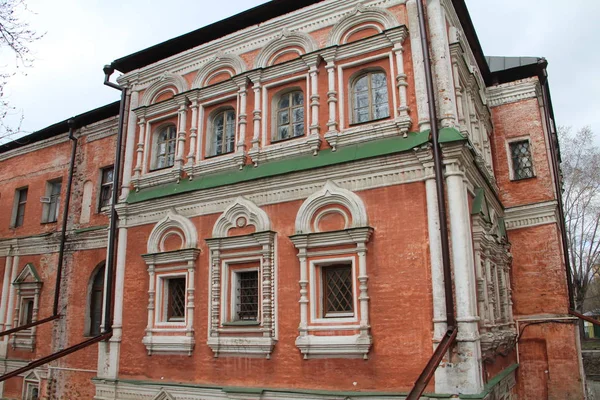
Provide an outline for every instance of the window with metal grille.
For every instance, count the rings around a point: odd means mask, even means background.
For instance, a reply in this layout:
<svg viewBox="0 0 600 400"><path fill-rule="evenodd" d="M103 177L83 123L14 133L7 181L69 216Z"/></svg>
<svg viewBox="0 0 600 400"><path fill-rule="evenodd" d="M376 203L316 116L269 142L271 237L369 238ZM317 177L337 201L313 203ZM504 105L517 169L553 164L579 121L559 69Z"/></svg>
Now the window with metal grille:
<svg viewBox="0 0 600 400"><path fill-rule="evenodd" d="M27 200L28 188L23 188L17 190L15 194L15 208L13 222L13 227L19 227L23 225L24 219L25 207Z"/></svg>
<svg viewBox="0 0 600 400"><path fill-rule="evenodd" d="M287 139L304 135L304 97L302 91L296 90L298 91L289 92L281 95L277 104L277 121L274 141Z"/></svg>
<svg viewBox="0 0 600 400"><path fill-rule="evenodd" d="M172 167L174 164L176 145L176 129L174 125L168 125L160 129L157 140L157 148L154 169L159 169Z"/></svg>
<svg viewBox="0 0 600 400"><path fill-rule="evenodd" d="M341 317L352 316L354 312L353 299L352 268L351 264L343 264L341 265L321 266L322 276L323 305L322 315L325 317Z"/></svg>
<svg viewBox="0 0 600 400"><path fill-rule="evenodd" d="M170 322L184 321L185 317L186 293L186 278L172 278L167 280L166 284L167 292L167 321Z"/></svg>
<svg viewBox="0 0 600 400"><path fill-rule="evenodd" d="M207 156L214 156L234 152L235 136L235 111L231 109L220 112L213 117L212 122L212 137L210 143L211 145Z"/></svg>
<svg viewBox="0 0 600 400"><path fill-rule="evenodd" d="M44 204L43 211L42 222L47 223L56 222L58 217L61 189L62 183L61 179L56 181L48 181L47 183L46 196L43 200Z"/></svg>
<svg viewBox="0 0 600 400"><path fill-rule="evenodd" d="M520 141L517 141L510 143L510 151L512 160L513 172L513 179L517 180L535 177L534 176L533 161L530 148L530 144L528 140L524 140Z"/></svg>
<svg viewBox="0 0 600 400"><path fill-rule="evenodd" d="M109 206L111 201L112 195L113 181L114 175L113 177L114 167L112 166L101 169L101 185L100 192L99 209Z"/></svg>
<svg viewBox="0 0 600 400"><path fill-rule="evenodd" d="M235 320L242 321L258 321L259 290L259 286L258 271L246 271L236 273L236 311Z"/></svg>
<svg viewBox="0 0 600 400"><path fill-rule="evenodd" d="M353 82L351 90L352 94L352 105L353 109L352 118L352 123L360 123L389 117L388 90L386 73L377 71L371 71L358 76Z"/></svg>

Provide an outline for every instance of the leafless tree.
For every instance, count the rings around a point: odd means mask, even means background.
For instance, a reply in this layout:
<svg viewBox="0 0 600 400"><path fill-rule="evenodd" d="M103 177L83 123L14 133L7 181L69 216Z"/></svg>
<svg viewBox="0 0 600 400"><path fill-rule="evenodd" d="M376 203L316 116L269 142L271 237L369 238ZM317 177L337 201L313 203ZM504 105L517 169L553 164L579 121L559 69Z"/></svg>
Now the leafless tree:
<svg viewBox="0 0 600 400"><path fill-rule="evenodd" d="M588 290L593 279L599 276L598 266L600 259L600 149L594 145L594 135L590 127L584 127L574 135L569 128L560 127L559 132L561 147L562 168L564 189L563 197L567 235L567 242L571 267L574 299L576 308L581 311Z"/></svg>
<svg viewBox="0 0 600 400"><path fill-rule="evenodd" d="M24 0L0 0L0 49L7 49L14 55L15 61L15 70L26 68L32 65L34 58L31 52L30 45L41 38L44 34L39 34L31 28L28 22L23 19L23 14L30 12ZM6 116L16 111L15 107L10 104L5 95L5 88L8 81L15 73L13 69L6 66L0 66L0 141L21 131L21 123L23 119L22 113L17 126L11 126L6 123Z"/></svg>

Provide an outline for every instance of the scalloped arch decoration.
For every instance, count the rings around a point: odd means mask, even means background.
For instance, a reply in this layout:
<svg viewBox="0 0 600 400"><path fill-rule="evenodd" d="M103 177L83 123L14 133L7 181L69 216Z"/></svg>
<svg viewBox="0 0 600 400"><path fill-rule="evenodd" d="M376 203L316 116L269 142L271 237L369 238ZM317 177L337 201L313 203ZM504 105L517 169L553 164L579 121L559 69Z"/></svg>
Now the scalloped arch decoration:
<svg viewBox="0 0 600 400"><path fill-rule="evenodd" d="M166 216L155 225L148 239L147 248L148 253L152 254L162 252L163 236L173 230L182 232L184 237L182 239L182 249L197 248L198 239L196 226L186 217L177 214L175 210L169 210Z"/></svg>
<svg viewBox="0 0 600 400"><path fill-rule="evenodd" d="M351 220L347 221L346 228L364 227L368 226L368 219L365 205L358 195L351 191L341 188L332 181L327 181L323 188L306 199L300 208L297 215L295 223L295 228L296 234L305 234L314 232L314 227L312 222L316 213L324 207L331 205L342 205L351 213Z"/></svg>
<svg viewBox="0 0 600 400"><path fill-rule="evenodd" d="M212 76L216 72L220 70L227 71L232 70L234 74L233 76L238 75L246 71L246 66L243 60L238 55L219 52L212 58L201 68L199 70L192 84L191 88L194 89L204 87L208 78Z"/></svg>
<svg viewBox="0 0 600 400"><path fill-rule="evenodd" d="M264 68L270 65L274 58L273 56L277 53L286 48L300 48L304 51L303 55L317 50L318 46L314 39L309 35L303 32L291 32L285 29L279 36L264 47L257 57L255 63L255 68Z"/></svg>
<svg viewBox="0 0 600 400"><path fill-rule="evenodd" d="M355 9L340 20L333 28L328 37L327 43L327 47L337 45L343 44L343 39L346 33L355 26L375 22L383 26L384 31L399 25L398 20L388 11L383 9L372 7L366 7L359 4Z"/></svg>
<svg viewBox="0 0 600 400"><path fill-rule="evenodd" d="M184 92L188 90L188 86L186 80L181 76L176 74L170 73L164 73L159 79L159 80L152 84L149 88L145 90L142 100L141 104L145 106L149 106L153 101L159 93L163 92L163 90L171 86L175 87L178 93L172 93L175 95Z"/></svg>
<svg viewBox="0 0 600 400"><path fill-rule="evenodd" d="M253 225L256 232L271 231L271 223L269 218L265 211L258 207L255 203L240 196L228 207L218 219L214 226L212 236L214 238L227 237L228 231L232 228L239 227L238 223L242 218L245 219L244 224L247 225Z"/></svg>

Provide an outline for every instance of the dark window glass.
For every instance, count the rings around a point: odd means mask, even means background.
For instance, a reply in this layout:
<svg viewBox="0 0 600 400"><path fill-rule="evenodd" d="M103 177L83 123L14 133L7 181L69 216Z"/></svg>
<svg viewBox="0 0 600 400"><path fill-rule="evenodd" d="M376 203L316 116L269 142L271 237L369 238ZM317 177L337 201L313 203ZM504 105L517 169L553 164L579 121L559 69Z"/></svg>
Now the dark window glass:
<svg viewBox="0 0 600 400"><path fill-rule="evenodd" d="M358 77L354 82L352 89L353 111L353 123L359 123L389 117L388 91L386 74L382 72L368 72Z"/></svg>
<svg viewBox="0 0 600 400"><path fill-rule="evenodd" d="M45 209L45 213L43 220L45 222L56 222L58 217L60 198L61 189L62 183L61 181L57 181L53 182L48 182L48 195L49 201Z"/></svg>
<svg viewBox="0 0 600 400"><path fill-rule="evenodd" d="M259 284L258 279L258 271L249 271L237 273L236 304L236 319L243 321L256 321L258 317Z"/></svg>
<svg viewBox="0 0 600 400"><path fill-rule="evenodd" d="M172 167L174 164L176 144L176 129L174 125L168 125L160 130L157 141L157 145L155 169L159 169L163 168Z"/></svg>
<svg viewBox="0 0 600 400"><path fill-rule="evenodd" d="M92 284L90 307L90 335L95 336L100 334L100 328L102 316L103 293L104 287L104 283L105 267L103 266L97 271Z"/></svg>
<svg viewBox="0 0 600 400"><path fill-rule="evenodd" d="M232 110L227 110L219 113L212 119L212 138L208 156L213 156L230 153L234 151L235 143L235 112Z"/></svg>
<svg viewBox="0 0 600 400"><path fill-rule="evenodd" d="M323 315L326 317L346 316L353 313L353 309L352 270L351 265L334 265L330 266L322 267L323 293Z"/></svg>
<svg viewBox="0 0 600 400"><path fill-rule="evenodd" d="M23 299L22 303L22 307L19 324L21 326L32 323L33 321L33 316L34 300L32 299Z"/></svg>
<svg viewBox="0 0 600 400"><path fill-rule="evenodd" d="M114 168L111 166L102 169L101 174L101 186L99 207L101 208L110 205L112 195L113 181L114 175L113 177Z"/></svg>
<svg viewBox="0 0 600 400"><path fill-rule="evenodd" d="M511 154L514 177L515 180L524 179L534 177L533 164L529 141L527 140L510 143L510 150Z"/></svg>
<svg viewBox="0 0 600 400"><path fill-rule="evenodd" d="M23 188L16 191L17 202L17 206L14 227L18 227L23 225L24 219L25 207L27 200L28 188Z"/></svg>
<svg viewBox="0 0 600 400"><path fill-rule="evenodd" d="M294 91L280 96L277 107L277 123L276 132L274 140L282 140L294 137L298 137L304 135L304 99L302 91Z"/></svg>
<svg viewBox="0 0 600 400"><path fill-rule="evenodd" d="M183 321L185 317L185 304L186 282L185 278L173 278L167 280L168 301L167 308L167 321Z"/></svg>

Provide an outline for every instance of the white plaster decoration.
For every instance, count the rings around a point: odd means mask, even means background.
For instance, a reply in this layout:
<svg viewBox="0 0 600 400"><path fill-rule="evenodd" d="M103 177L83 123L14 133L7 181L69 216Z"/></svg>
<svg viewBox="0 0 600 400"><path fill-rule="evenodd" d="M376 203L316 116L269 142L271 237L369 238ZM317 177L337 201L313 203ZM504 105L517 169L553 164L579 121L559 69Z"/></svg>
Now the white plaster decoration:
<svg viewBox="0 0 600 400"><path fill-rule="evenodd" d="M168 392L164 389L159 390L161 391L151 400L175 400L175 398Z"/></svg>
<svg viewBox="0 0 600 400"><path fill-rule="evenodd" d="M328 80L328 90L327 94L328 112L329 117L327 122L328 130L325 135L325 138L332 148L332 152L336 150L337 140L336 140L339 134L336 113L338 98L337 100L336 81L335 51L322 53L322 55L326 62L326 68Z"/></svg>
<svg viewBox="0 0 600 400"><path fill-rule="evenodd" d="M316 155L320 146L321 141L319 135L319 106L320 108L318 89L318 64L319 58L315 57L310 60L309 67L310 84L308 87L310 90L310 124L308 141L310 145L314 155Z"/></svg>
<svg viewBox="0 0 600 400"><path fill-rule="evenodd" d="M406 138L412 123L409 114L407 95L407 86L408 88L407 76L404 70L404 59L403 54L404 50L402 45L408 34L407 29L402 30L394 30L387 33L388 36L394 44L393 51L396 57L396 67L397 73L395 81L399 100L397 109L395 111L395 120L398 128L405 138Z"/></svg>
<svg viewBox="0 0 600 400"><path fill-rule="evenodd" d="M526 205L507 208L505 212L505 216L506 228L509 230L532 227L541 225L558 223L558 210L556 201L549 201L540 203Z"/></svg>
<svg viewBox="0 0 600 400"><path fill-rule="evenodd" d="M155 100L156 96L165 90L169 91L174 95L175 95L188 91L188 86L187 82L181 75L165 72L159 78L156 82L145 90L142 98L141 105L148 106ZM175 87L176 91L170 89L171 85Z"/></svg>
<svg viewBox="0 0 600 400"><path fill-rule="evenodd" d="M196 153L198 133L198 113L199 105L197 99L192 99L190 107L192 111L192 117L190 132L190 150L187 157L186 167L192 166L196 161Z"/></svg>
<svg viewBox="0 0 600 400"><path fill-rule="evenodd" d="M182 249L192 249L197 247L197 230L192 221L185 217L178 214L174 209L169 211L165 217L155 225L149 237L147 248L148 253L158 253L166 251L161 245L161 239L164 234L173 229L180 229L185 235L185 240L182 244Z"/></svg>
<svg viewBox="0 0 600 400"><path fill-rule="evenodd" d="M10 330L13 326L13 320L14 308L16 293L16 286L11 284L10 286L7 307L7 312L5 320L5 330ZM17 278L19 259L19 255L14 255L12 258L13 263L12 268L10 282L15 282Z"/></svg>
<svg viewBox="0 0 600 400"><path fill-rule="evenodd" d="M6 323L6 313L9 291L10 278L12 266L12 255L7 255L5 259L5 266L3 282L1 299L0 304L0 329L3 330ZM6 339L2 338L2 342ZM6 355L0 355L1 357Z"/></svg>
<svg viewBox="0 0 600 400"><path fill-rule="evenodd" d="M40 290L43 284L37 271L33 264L27 263L19 274L12 282L16 290L16 300L12 327L17 327L27 323L24 316L28 311L23 308L25 301L33 301L31 322L36 322L38 318ZM37 326L11 334L10 343L12 348L25 350L34 351L36 342L36 333Z"/></svg>
<svg viewBox="0 0 600 400"><path fill-rule="evenodd" d="M175 176L178 180L180 175L180 171L183 166L184 158L184 152L186 137L187 111L187 107L189 102L187 98L185 96L177 98L178 107L179 105L177 116L178 121L177 136L177 140L176 151L173 170L171 171Z"/></svg>
<svg viewBox="0 0 600 400"><path fill-rule="evenodd" d="M137 116L132 110L138 107L139 103L139 93L137 90L133 90L129 97L126 131L125 154L123 164L123 168L121 190L119 201L124 201L127 197L129 193L131 180L133 174L134 162L136 129L137 125Z"/></svg>
<svg viewBox="0 0 600 400"><path fill-rule="evenodd" d="M270 220L265 211L260 208L254 203L243 197L238 197L223 213L216 222L213 229L212 238L227 237L230 229L238 227L239 218L245 218L245 225L251 225L255 227L256 232L269 231L271 230L271 225Z"/></svg>
<svg viewBox="0 0 600 400"><path fill-rule="evenodd" d="M298 250L300 273L300 312L299 335L296 340L296 345L300 350L305 359L326 357L331 358L348 358L361 357L366 359L372 342L370 334L369 315L368 277L367 268L366 245L372 235L373 229L369 227L366 209L363 202L355 193L341 188L329 180L322 189L307 198L298 211L295 226L295 234L290 238ZM320 316L319 309L323 306L316 297L317 276L321 267L337 262L342 262L351 266L353 281L358 281L358 290L353 284L353 296L354 306L352 315L335 318L327 318ZM323 213L335 213L344 215L345 224L342 230L321 232L318 225ZM345 245L354 245L339 251L328 250L323 253L317 251L321 248ZM322 331L347 331L345 335L340 333L322 336L313 334L315 330ZM342 256L334 258L324 256L334 254ZM351 325L339 325L343 322L355 322Z"/></svg>
<svg viewBox="0 0 600 400"><path fill-rule="evenodd" d="M235 152L239 155L237 157L239 169L242 169L246 161L245 142L247 123L247 116L246 112L247 108L247 91L248 79L245 77L241 77L241 79L237 79L236 82L239 88L238 93L238 135Z"/></svg>
<svg viewBox="0 0 600 400"><path fill-rule="evenodd" d="M234 74L231 77L241 74L246 71L245 63L238 55L231 53L226 53L220 51L211 58L204 65L198 72L191 86L192 89L201 88L207 85L207 80L216 72L221 71L225 72L229 69L233 70Z"/></svg>
<svg viewBox="0 0 600 400"><path fill-rule="evenodd" d="M407 0L406 5L409 27L411 51L413 67L412 71L415 84L415 95L417 107L418 126L419 131L430 130L430 124L428 108L425 74L423 52L421 44L421 37L419 27L419 21L416 0Z"/></svg>
<svg viewBox="0 0 600 400"><path fill-rule="evenodd" d="M384 30L390 29L398 25L398 21L390 12L385 9L371 6L372 7L367 7L360 3L358 3L353 10L334 25L328 37L327 46L332 46L345 44L343 38L348 35L343 35L350 29L361 24L372 22L376 22L382 25Z"/></svg>
<svg viewBox="0 0 600 400"><path fill-rule="evenodd" d="M541 90L540 84L538 78L528 78L526 79L488 87L486 89L488 100L490 107L495 107L516 102L539 97Z"/></svg>
<svg viewBox="0 0 600 400"><path fill-rule="evenodd" d="M264 357L268 359L277 341L276 328L275 297L277 278L277 271L274 240L275 232L270 231L271 223L266 213L248 200L240 197L224 211L215 224L212 237L206 241L210 250L210 280L208 338L207 344L213 351L215 356ZM234 285L235 265L241 263L253 263L258 272L259 292L257 301L259 309L256 320L240 321L234 318ZM238 236L229 236L229 230L233 228L244 228L249 226L254 226L254 233Z"/></svg>
<svg viewBox="0 0 600 400"><path fill-rule="evenodd" d="M296 234L305 234L319 231L311 222L313 215L321 208L329 204L339 204L344 206L351 212L352 223L344 229L368 226L368 219L366 209L360 197L351 191L341 188L332 181L327 181L323 188L319 191L308 197L299 209L295 223L295 230Z"/></svg>
<svg viewBox="0 0 600 400"><path fill-rule="evenodd" d="M138 127L139 133L137 146L136 151L136 165L134 169L134 180L139 180L142 172L143 166L143 158L145 138L145 128L146 124L145 115L139 116Z"/></svg>
<svg viewBox="0 0 600 400"><path fill-rule="evenodd" d="M278 36L262 49L261 53L256 57L255 68L265 68L271 65L278 52L284 49L289 48L300 47L304 53L297 53L299 55L311 53L319 48L318 46L313 38L306 33L298 31L299 32L291 32L284 28Z"/></svg>

